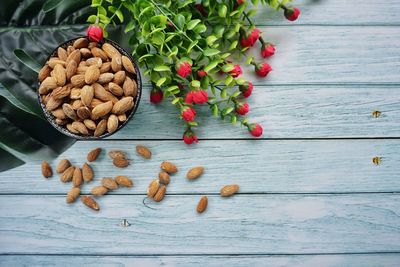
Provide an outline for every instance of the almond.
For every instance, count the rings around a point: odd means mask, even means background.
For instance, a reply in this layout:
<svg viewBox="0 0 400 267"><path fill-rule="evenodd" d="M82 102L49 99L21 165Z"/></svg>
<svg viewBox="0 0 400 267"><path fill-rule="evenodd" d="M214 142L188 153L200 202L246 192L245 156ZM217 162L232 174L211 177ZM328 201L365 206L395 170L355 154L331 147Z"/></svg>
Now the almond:
<svg viewBox="0 0 400 267"><path fill-rule="evenodd" d="M50 77L45 78L41 84L40 85L38 90L39 92L39 94L46 94L50 92L52 90L58 87L57 84L57 82L55 78L50 76Z"/></svg>
<svg viewBox="0 0 400 267"><path fill-rule="evenodd" d="M39 81L41 82L45 80L46 78L50 76L50 73L52 69L47 65L44 65L39 72L38 77Z"/></svg>
<svg viewBox="0 0 400 267"><path fill-rule="evenodd" d="M66 81L66 72L64 68L61 64L56 64L53 70L53 75L56 80L56 82L58 86L62 86L65 85Z"/></svg>
<svg viewBox="0 0 400 267"><path fill-rule="evenodd" d="M68 55L69 56L74 50L75 52L75 48L71 45L69 45L66 50Z"/></svg>
<svg viewBox="0 0 400 267"><path fill-rule="evenodd" d="M141 156L146 159L151 159L152 154L150 150L146 147L141 145L137 145L136 148L136 152Z"/></svg>
<svg viewBox="0 0 400 267"><path fill-rule="evenodd" d="M128 187L132 187L133 185L133 183L131 179L130 179L126 176L116 176L115 178L115 182L116 181L118 185Z"/></svg>
<svg viewBox="0 0 400 267"><path fill-rule="evenodd" d="M104 87L98 83L95 83L91 86L93 86L94 92L94 96L99 99L103 101L111 101L114 103L118 102L118 98L108 91L104 89Z"/></svg>
<svg viewBox="0 0 400 267"><path fill-rule="evenodd" d="M54 69L54 68L57 64L61 64L62 66L66 66L66 62L57 58L58 59L52 58L54 59L50 59L47 63L50 67L50 68Z"/></svg>
<svg viewBox="0 0 400 267"><path fill-rule="evenodd" d="M48 162L46 161L42 161L41 167L42 175L46 178L51 177L52 175L52 169Z"/></svg>
<svg viewBox="0 0 400 267"><path fill-rule="evenodd" d="M86 128L88 128L90 130L95 131L96 127L96 123L92 120L88 119L86 119L82 122L85 124Z"/></svg>
<svg viewBox="0 0 400 267"><path fill-rule="evenodd" d="M118 122L118 117L116 115L112 114L111 114L108 119L107 122L107 131L110 133L112 133L116 131L118 127L119 121Z"/></svg>
<svg viewBox="0 0 400 267"><path fill-rule="evenodd" d="M170 174L173 174L178 172L178 170L175 164L172 163L167 161L163 161L165 162L162 162L160 168L161 166L161 169Z"/></svg>
<svg viewBox="0 0 400 267"><path fill-rule="evenodd" d="M109 89L108 89L113 95L118 96L122 96L123 94L123 90L118 84L111 82L109 84Z"/></svg>
<svg viewBox="0 0 400 267"><path fill-rule="evenodd" d="M122 115L118 115L118 119L120 122L124 122L128 119L127 118L126 114L120 114Z"/></svg>
<svg viewBox="0 0 400 267"><path fill-rule="evenodd" d="M96 186L94 187L93 187L91 191L92 195L96 196L100 196L104 195L108 192L108 188L107 188L103 186Z"/></svg>
<svg viewBox="0 0 400 267"><path fill-rule="evenodd" d="M127 156L127 154L125 152L117 150L113 151L109 151L108 154L111 159L120 158L126 158Z"/></svg>
<svg viewBox="0 0 400 267"><path fill-rule="evenodd" d="M200 166L199 166L192 168L188 171L186 177L188 178L186 179L192 180L197 178L202 175L204 171L204 167Z"/></svg>
<svg viewBox="0 0 400 267"><path fill-rule="evenodd" d="M55 89L52 93L52 97L56 99L61 99L70 95L71 89L69 86L62 86L64 87L59 87Z"/></svg>
<svg viewBox="0 0 400 267"><path fill-rule="evenodd" d="M71 82L72 86L81 88L82 87L85 85L85 75L79 74L72 76L70 80L71 80Z"/></svg>
<svg viewBox="0 0 400 267"><path fill-rule="evenodd" d="M82 88L81 93L81 99L82 103L86 106L90 106L91 103L93 99L94 95L94 90L92 86L86 85Z"/></svg>
<svg viewBox="0 0 400 267"><path fill-rule="evenodd" d="M98 83L100 84L104 84L108 83L113 80L114 76L114 74L112 73L107 73L109 72L105 73L100 74L100 75L98 79Z"/></svg>
<svg viewBox="0 0 400 267"><path fill-rule="evenodd" d="M66 119L62 119L56 118L55 121L56 124L60 125L64 125L68 123L68 120Z"/></svg>
<svg viewBox="0 0 400 267"><path fill-rule="evenodd" d="M73 187L68 193L66 198L66 202L68 203L72 203L75 202L78 197L79 197L80 193L80 188L76 187Z"/></svg>
<svg viewBox="0 0 400 267"><path fill-rule="evenodd" d="M107 61L108 59L107 55L102 49L95 47L91 49L91 52L94 57L98 57L102 59L102 61Z"/></svg>
<svg viewBox="0 0 400 267"><path fill-rule="evenodd" d="M52 111L52 115L57 118L60 119L64 120L65 119L67 118L66 114L64 113L62 108L57 108L57 109Z"/></svg>
<svg viewBox="0 0 400 267"><path fill-rule="evenodd" d="M104 62L101 66L99 70L100 70L100 73L103 73L101 74L109 72L111 68L111 62Z"/></svg>
<svg viewBox="0 0 400 267"><path fill-rule="evenodd" d="M64 171L60 177L60 180L65 183L71 181L74 173L75 167L73 166L68 167L65 171Z"/></svg>
<svg viewBox="0 0 400 267"><path fill-rule="evenodd" d="M76 120L77 119L77 115L76 115L75 111L71 105L67 103L64 103L62 106L63 111L66 116L73 120Z"/></svg>
<svg viewBox="0 0 400 267"><path fill-rule="evenodd" d="M98 157L102 150L101 148L96 148L92 150L87 154L87 159L90 163L91 162L95 161Z"/></svg>
<svg viewBox="0 0 400 267"><path fill-rule="evenodd" d="M161 171L158 176L159 178L159 180L162 184L167 185L170 183L170 177L168 173L163 171Z"/></svg>
<svg viewBox="0 0 400 267"><path fill-rule="evenodd" d="M93 180L94 174L92 169L89 164L85 163L84 163L82 167L82 177L85 183L87 183Z"/></svg>
<svg viewBox="0 0 400 267"><path fill-rule="evenodd" d="M51 96L46 104L46 110L48 111L52 111L58 108L62 103L62 99L56 99L52 97Z"/></svg>
<svg viewBox="0 0 400 267"><path fill-rule="evenodd" d="M74 76L77 71L77 67L78 67L77 63L73 60L71 60L67 63L66 70L66 76L67 80L70 80L72 76Z"/></svg>
<svg viewBox="0 0 400 267"><path fill-rule="evenodd" d="M231 196L236 193L239 189L239 185L233 184L235 185L227 185L221 188L220 193L221 196L223 197L227 197Z"/></svg>
<svg viewBox="0 0 400 267"><path fill-rule="evenodd" d="M102 120L98 123L94 133L94 136L98 137L99 136L103 135L105 132L107 128L107 120L104 119Z"/></svg>
<svg viewBox="0 0 400 267"><path fill-rule="evenodd" d="M134 105L133 98L131 97L124 97L117 102L116 102L112 108L112 113L119 115L127 112L127 111L132 109Z"/></svg>
<svg viewBox="0 0 400 267"><path fill-rule="evenodd" d="M89 106L89 107L93 109L95 107L99 105L105 103L100 100L95 98L93 98ZM97 120L99 117L97 115L93 115L92 113L91 117L92 119Z"/></svg>
<svg viewBox="0 0 400 267"><path fill-rule="evenodd" d="M76 112L78 117L81 119L85 120L86 119L90 117L91 113L90 109L86 107L81 107L79 108L78 108ZM87 125L84 122L85 126Z"/></svg>
<svg viewBox="0 0 400 267"><path fill-rule="evenodd" d="M84 65L79 65L76 70L76 74L79 75L83 75L85 74L87 69L88 69L88 65L87 67L86 64ZM81 63L83 63L82 61Z"/></svg>
<svg viewBox="0 0 400 267"><path fill-rule="evenodd" d="M70 94L70 99L77 100L75 99L80 99L81 97L81 89L79 88L72 88Z"/></svg>
<svg viewBox="0 0 400 267"><path fill-rule="evenodd" d="M88 46L89 49L91 49L95 47L98 47L99 45L99 43L95 42L90 42Z"/></svg>
<svg viewBox="0 0 400 267"><path fill-rule="evenodd" d="M84 106L80 99L76 99L78 100L74 100L71 104L71 105L74 110L78 110L80 107Z"/></svg>
<svg viewBox="0 0 400 267"><path fill-rule="evenodd" d="M118 185L116 181L112 178L106 177L107 178L103 178L101 182L102 186L103 186L110 190L114 190L118 188Z"/></svg>
<svg viewBox="0 0 400 267"><path fill-rule="evenodd" d="M72 60L76 62L76 63L78 66L81 60L81 54L79 50L75 50L71 52L68 57L66 61L68 65L68 62Z"/></svg>
<svg viewBox="0 0 400 267"><path fill-rule="evenodd" d="M91 50L85 47L83 48L81 48L80 51L81 55L85 58L88 58L92 56Z"/></svg>
<svg viewBox="0 0 400 267"><path fill-rule="evenodd" d="M137 85L136 81L131 79L128 77L127 76L123 84L123 88L124 94L125 96L129 96L136 97L137 93Z"/></svg>
<svg viewBox="0 0 400 267"><path fill-rule="evenodd" d="M102 117L106 115L111 111L113 107L113 103L111 101L107 101L109 102L103 103L98 105L93 108L92 113L93 114L98 117Z"/></svg>
<svg viewBox="0 0 400 267"><path fill-rule="evenodd" d="M128 166L129 165L129 161L127 159L123 158L114 158L113 161L114 166L121 168L124 168Z"/></svg>
<svg viewBox="0 0 400 267"><path fill-rule="evenodd" d="M83 123L78 121L74 121L73 123L72 121L72 127L76 130L81 134L86 135L90 134L89 133L86 127Z"/></svg>
<svg viewBox="0 0 400 267"><path fill-rule="evenodd" d="M161 185L156 193L153 198L156 202L158 202L162 201L165 196L166 191L166 187L165 185Z"/></svg>
<svg viewBox="0 0 400 267"><path fill-rule="evenodd" d="M125 70L133 74L136 74L136 72L132 62L127 56L122 56L122 63Z"/></svg>
<svg viewBox="0 0 400 267"><path fill-rule="evenodd" d="M57 55L60 60L66 61L68 56L68 55L67 51L63 48L62 47L58 47L57 51Z"/></svg>
<svg viewBox="0 0 400 267"><path fill-rule="evenodd" d="M198 213L203 213L206 209L208 204L208 200L207 196L202 196L199 201L197 205L196 209Z"/></svg>
<svg viewBox="0 0 400 267"><path fill-rule="evenodd" d="M85 81L87 84L91 84L95 82L99 79L100 73L99 69L96 65L92 65L88 67L85 73Z"/></svg>
<svg viewBox="0 0 400 267"><path fill-rule="evenodd" d="M104 43L102 46L102 50L106 53L109 58L111 59L116 56L120 56L121 58L121 54L120 53L115 47L108 43Z"/></svg>
<svg viewBox="0 0 400 267"><path fill-rule="evenodd" d="M82 183L83 182L82 171L80 168L76 167L74 171L72 179L73 185L75 187L80 187L80 186Z"/></svg>
<svg viewBox="0 0 400 267"><path fill-rule="evenodd" d="M121 70L114 74L114 77L113 82L119 85L122 85L124 83L126 76L126 72Z"/></svg>
<svg viewBox="0 0 400 267"><path fill-rule="evenodd" d="M80 134L79 133L75 128L73 128L71 123L69 123L66 125L66 129L67 128L69 132L76 134Z"/></svg>
<svg viewBox="0 0 400 267"><path fill-rule="evenodd" d="M101 209L100 208L98 204L92 197L86 196L81 196L81 198L80 198L82 203L86 205L88 207L92 209L97 211Z"/></svg>
<svg viewBox="0 0 400 267"><path fill-rule="evenodd" d="M67 168L71 166L71 164L69 160L67 159L62 159L56 167L56 172L59 173L63 173Z"/></svg>
<svg viewBox="0 0 400 267"><path fill-rule="evenodd" d="M102 59L98 57L91 57L93 58L89 58L86 62L87 65L90 66L94 65L98 68L100 68L102 65Z"/></svg>
<svg viewBox="0 0 400 267"><path fill-rule="evenodd" d="M160 186L159 180L155 179L157 180L153 180L150 184L147 190L147 195L149 198L153 198L157 192Z"/></svg>
<svg viewBox="0 0 400 267"><path fill-rule="evenodd" d="M84 37L80 38L79 38L74 41L73 46L75 49L79 49L82 48L87 47L89 42L87 38L82 38Z"/></svg>
<svg viewBox="0 0 400 267"><path fill-rule="evenodd" d="M121 56L114 56L113 58L112 56L111 64L111 68L115 73L122 70L122 61Z"/></svg>

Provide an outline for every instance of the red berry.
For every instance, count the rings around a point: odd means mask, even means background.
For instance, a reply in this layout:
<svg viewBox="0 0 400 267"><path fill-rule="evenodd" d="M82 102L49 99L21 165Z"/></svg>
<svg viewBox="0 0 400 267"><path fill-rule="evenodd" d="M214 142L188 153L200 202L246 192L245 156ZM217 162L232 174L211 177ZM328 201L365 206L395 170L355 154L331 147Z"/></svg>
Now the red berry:
<svg viewBox="0 0 400 267"><path fill-rule="evenodd" d="M284 16L290 21L296 21L300 14L300 10L298 8L294 7L289 7L287 8L286 8L284 12Z"/></svg>
<svg viewBox="0 0 400 267"><path fill-rule="evenodd" d="M256 137L260 137L263 133L263 129L261 125L257 123L252 123L247 126L249 131L252 136Z"/></svg>
<svg viewBox="0 0 400 267"><path fill-rule="evenodd" d="M92 25L88 27L87 31L87 35L90 41L98 42L102 40L103 38L103 29L101 27L94 25Z"/></svg>

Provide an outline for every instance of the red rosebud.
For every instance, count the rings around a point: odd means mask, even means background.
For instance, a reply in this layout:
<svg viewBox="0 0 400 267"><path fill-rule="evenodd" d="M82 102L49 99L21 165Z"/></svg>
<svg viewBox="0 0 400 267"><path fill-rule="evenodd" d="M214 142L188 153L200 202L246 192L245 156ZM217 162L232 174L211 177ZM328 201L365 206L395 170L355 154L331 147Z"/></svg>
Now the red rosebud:
<svg viewBox="0 0 400 267"><path fill-rule="evenodd" d="M183 77L181 78L186 78L191 72L191 66L189 62L185 61L185 62L178 63L176 66L176 70L179 76Z"/></svg>
<svg viewBox="0 0 400 267"><path fill-rule="evenodd" d="M202 15L206 17L207 15L208 17L208 14L203 5L201 4L196 4L195 7Z"/></svg>
<svg viewBox="0 0 400 267"><path fill-rule="evenodd" d="M87 31L87 35L90 41L98 42L102 40L103 38L103 29L101 27L94 25L92 25L88 27Z"/></svg>
<svg viewBox="0 0 400 267"><path fill-rule="evenodd" d="M272 72L272 69L270 65L266 63L261 63L263 64L257 64L255 67L255 71L258 75L262 77L266 77L271 70Z"/></svg>
<svg viewBox="0 0 400 267"><path fill-rule="evenodd" d="M298 8L294 7L289 7L284 10L284 16L290 21L294 21L298 19L296 18L298 18L300 14L300 10Z"/></svg>
<svg viewBox="0 0 400 267"><path fill-rule="evenodd" d="M275 51L275 46L271 44L267 43L269 44L263 44L261 51L261 53L262 57L266 58L271 56L274 55Z"/></svg>
<svg viewBox="0 0 400 267"><path fill-rule="evenodd" d="M152 89L150 95L150 102L156 104L161 102L163 98L163 92L160 90L156 89Z"/></svg>
<svg viewBox="0 0 400 267"><path fill-rule="evenodd" d="M248 47L252 47L256 43L260 36L260 30L256 28L250 32L250 33L245 36L241 36L240 41L241 46L245 48Z"/></svg>
<svg viewBox="0 0 400 267"><path fill-rule="evenodd" d="M187 144L192 144L194 142L198 142L198 139L196 135L195 136L195 132L194 134L190 129L186 131L185 132L183 136L183 141Z"/></svg>
<svg viewBox="0 0 400 267"><path fill-rule="evenodd" d="M252 136L256 137L260 137L262 135L263 131L263 129L261 125L257 123L251 123L253 124L248 124L247 126L249 131Z"/></svg>
<svg viewBox="0 0 400 267"><path fill-rule="evenodd" d="M192 103L201 104L206 103L208 100L208 95L207 91L203 90L199 90L195 91L192 91L188 92L186 96L185 101L188 104L194 104Z"/></svg>
<svg viewBox="0 0 400 267"><path fill-rule="evenodd" d="M230 75L234 78L235 78L241 75L242 74L242 70L240 66L237 64L235 64L234 67L234 69L230 71L229 72Z"/></svg>
<svg viewBox="0 0 400 267"><path fill-rule="evenodd" d="M187 121L190 122L194 120L196 115L196 111L191 107L183 107L181 113L182 118Z"/></svg>
<svg viewBox="0 0 400 267"><path fill-rule="evenodd" d="M237 0L237 4L240 5L244 3L246 1L244 0Z"/></svg>
<svg viewBox="0 0 400 267"><path fill-rule="evenodd" d="M207 75L207 74L208 73L203 70L198 70L198 72L197 73L200 78L201 78Z"/></svg>
<svg viewBox="0 0 400 267"><path fill-rule="evenodd" d="M248 113L249 111L249 104L246 102L242 103L238 103L236 106L236 109L235 109L238 114L240 115L244 115Z"/></svg>
<svg viewBox="0 0 400 267"><path fill-rule="evenodd" d="M241 91L243 96L246 98L250 96L252 92L253 88L253 84L251 82L247 82L244 84L239 86L239 90Z"/></svg>

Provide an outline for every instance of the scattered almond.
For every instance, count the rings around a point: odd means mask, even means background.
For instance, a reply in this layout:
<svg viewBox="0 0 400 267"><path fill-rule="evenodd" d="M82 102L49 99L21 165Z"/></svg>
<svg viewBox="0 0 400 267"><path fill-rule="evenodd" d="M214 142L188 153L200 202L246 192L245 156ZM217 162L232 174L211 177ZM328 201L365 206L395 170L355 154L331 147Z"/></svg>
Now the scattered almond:
<svg viewBox="0 0 400 267"><path fill-rule="evenodd" d="M204 167L200 166L199 166L192 168L188 171L186 177L188 178L186 179L192 180L197 178L202 175L204 171Z"/></svg>
<svg viewBox="0 0 400 267"><path fill-rule="evenodd" d="M114 150L116 151L109 151L108 154L111 159L120 158L126 158L127 156L128 155L124 152L119 150Z"/></svg>
<svg viewBox="0 0 400 267"><path fill-rule="evenodd" d="M130 187L134 186L133 185L133 183L131 179L130 179L126 176L116 176L115 179L116 183L121 186Z"/></svg>
<svg viewBox="0 0 400 267"><path fill-rule="evenodd" d="M46 178L48 178L52 176L52 169L48 162L46 161L42 161L41 168L42 171L42 175Z"/></svg>
<svg viewBox="0 0 400 267"><path fill-rule="evenodd" d="M129 165L129 161L127 159L123 158L114 158L113 161L114 166L121 168L124 168L128 166Z"/></svg>
<svg viewBox="0 0 400 267"><path fill-rule="evenodd" d="M108 188L103 186L97 186L93 187L91 191L92 195L96 196L100 196L104 195L108 192Z"/></svg>
<svg viewBox="0 0 400 267"><path fill-rule="evenodd" d="M151 159L152 154L150 150L146 147L141 145L137 145L136 148L136 152L141 156L146 159Z"/></svg>
<svg viewBox="0 0 400 267"><path fill-rule="evenodd" d="M159 180L162 184L167 185L170 183L170 177L168 173L163 171L161 171L158 176L159 178Z"/></svg>
<svg viewBox="0 0 400 267"><path fill-rule="evenodd" d="M87 183L93 180L94 174L92 169L89 164L85 163L84 163L82 167L82 177L85 183Z"/></svg>
<svg viewBox="0 0 400 267"><path fill-rule="evenodd" d="M64 171L60 177L60 180L65 183L71 181L74 173L75 167L73 166L68 167L65 171Z"/></svg>
<svg viewBox="0 0 400 267"><path fill-rule="evenodd" d="M79 197L80 193L80 188L78 187L75 187L71 188L67 195L66 200L67 203L71 203L75 202L78 197Z"/></svg>
<svg viewBox="0 0 400 267"><path fill-rule="evenodd" d="M103 178L101 182L102 186L103 186L109 189L110 190L114 190L118 188L118 185L116 181L112 178L106 177L107 178Z"/></svg>
<svg viewBox="0 0 400 267"><path fill-rule="evenodd" d="M147 190L147 195L149 198L153 198L154 196L157 192L160 186L159 180L157 179L155 180L153 180L150 184Z"/></svg>
<svg viewBox="0 0 400 267"><path fill-rule="evenodd" d="M59 173L63 173L67 168L71 166L71 164L69 160L67 159L62 159L56 167L56 172Z"/></svg>
<svg viewBox="0 0 400 267"><path fill-rule="evenodd" d="M80 187L80 186L82 183L83 182L82 171L80 168L76 167L74 170L73 176L72 178L73 186L76 187Z"/></svg>
<svg viewBox="0 0 400 267"><path fill-rule="evenodd" d="M87 158L88 161L91 162L95 161L98 157L102 150L101 148L96 148L92 150L88 153Z"/></svg>
<svg viewBox="0 0 400 267"><path fill-rule="evenodd" d="M165 196L166 191L166 187L165 185L161 185L156 193L153 198L156 202L159 202L163 200Z"/></svg>
<svg viewBox="0 0 400 267"><path fill-rule="evenodd" d="M178 170L175 164L172 163L167 161L163 161L165 162L162 162L160 168L161 166L161 169L170 174L173 174L178 172Z"/></svg>
<svg viewBox="0 0 400 267"><path fill-rule="evenodd" d="M220 195L223 197L227 197L231 196L236 193L239 189L239 185L235 185L236 184L232 185L229 185L222 187L220 191Z"/></svg>
<svg viewBox="0 0 400 267"><path fill-rule="evenodd" d="M97 211L100 210L100 206L98 204L92 197L88 196L81 196L81 198L80 198L82 203L84 204L88 207L92 209Z"/></svg>
<svg viewBox="0 0 400 267"><path fill-rule="evenodd" d="M208 200L207 196L202 196L199 201L197 205L196 209L198 213L203 213L206 209L208 205Z"/></svg>

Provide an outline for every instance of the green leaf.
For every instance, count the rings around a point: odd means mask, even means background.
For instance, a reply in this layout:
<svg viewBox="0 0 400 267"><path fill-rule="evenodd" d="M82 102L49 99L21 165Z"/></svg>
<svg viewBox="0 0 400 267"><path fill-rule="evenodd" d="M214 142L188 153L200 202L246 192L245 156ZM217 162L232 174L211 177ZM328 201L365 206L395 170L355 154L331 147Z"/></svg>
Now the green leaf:
<svg viewBox="0 0 400 267"><path fill-rule="evenodd" d="M219 17L224 18L226 17L227 10L227 6L223 4L219 5L218 9L218 13Z"/></svg>
<svg viewBox="0 0 400 267"><path fill-rule="evenodd" d="M215 68L219 63L219 61L218 60L214 60L210 62L204 69L204 71L208 73L209 72Z"/></svg>
<svg viewBox="0 0 400 267"><path fill-rule="evenodd" d="M136 26L134 20L131 20L125 27L124 32L127 33L130 31L132 31L135 27Z"/></svg>
<svg viewBox="0 0 400 267"><path fill-rule="evenodd" d="M237 47L238 43L238 41L236 40L232 42L228 49L231 50L235 49Z"/></svg>
<svg viewBox="0 0 400 267"><path fill-rule="evenodd" d="M190 45L189 45L187 49L187 53L191 53L190 52L193 48L194 47L198 44L198 40L193 41Z"/></svg>
<svg viewBox="0 0 400 267"><path fill-rule="evenodd" d="M213 31L216 36L220 38L221 37L223 36L225 29L225 27L221 25L217 25L213 27Z"/></svg>
<svg viewBox="0 0 400 267"><path fill-rule="evenodd" d="M212 35L211 35L207 37L206 40L206 41L208 45L212 45L214 42L218 40L218 38L216 36Z"/></svg>
<svg viewBox="0 0 400 267"><path fill-rule="evenodd" d="M198 123L193 121L192 122L188 122L188 125L193 126L198 126Z"/></svg>
<svg viewBox="0 0 400 267"><path fill-rule="evenodd" d="M254 59L254 57L249 57L246 59L246 63L247 65L251 64L251 63Z"/></svg>
<svg viewBox="0 0 400 267"><path fill-rule="evenodd" d="M226 64L221 68L223 72L227 73L233 70L234 69L234 65L229 63L227 64Z"/></svg>
<svg viewBox="0 0 400 267"><path fill-rule="evenodd" d="M225 116L231 113L234 109L234 107L227 107L229 108L225 108L223 111L223 115L225 115Z"/></svg>
<svg viewBox="0 0 400 267"><path fill-rule="evenodd" d="M62 0L47 0L44 5L43 4L42 10L46 13L53 10L54 9L58 6L64 1Z"/></svg>
<svg viewBox="0 0 400 267"><path fill-rule="evenodd" d="M176 98L172 100L171 103L174 105L180 101L180 98Z"/></svg>
<svg viewBox="0 0 400 267"><path fill-rule="evenodd" d="M225 84L228 86L233 82L234 78L230 75L229 74L225 80Z"/></svg>
<svg viewBox="0 0 400 267"><path fill-rule="evenodd" d="M102 0L92 0L91 8L92 7L96 7L101 6Z"/></svg>
<svg viewBox="0 0 400 267"><path fill-rule="evenodd" d="M187 30L191 30L195 28L197 24L199 24L201 22L200 19L194 19L196 20L191 20L187 25Z"/></svg>
<svg viewBox="0 0 400 267"><path fill-rule="evenodd" d="M166 71L171 71L170 67L165 65L159 65L157 66L156 66L152 69L155 71L161 72Z"/></svg>
<svg viewBox="0 0 400 267"><path fill-rule="evenodd" d="M219 112L218 107L215 103L213 106L212 104L212 112L214 117L218 117L218 110Z"/></svg>
<svg viewBox="0 0 400 267"><path fill-rule="evenodd" d="M92 15L88 17L87 22L92 23L90 24L94 24L96 22L97 16L96 15Z"/></svg>
<svg viewBox="0 0 400 267"><path fill-rule="evenodd" d="M207 28L204 24L200 24L196 26L193 30L194 32L198 33L202 33L206 31L207 29Z"/></svg>
<svg viewBox="0 0 400 267"><path fill-rule="evenodd" d="M163 77L159 79L156 84L158 86L156 87L161 87L165 82L167 79L166 77Z"/></svg>
<svg viewBox="0 0 400 267"><path fill-rule="evenodd" d="M242 85L246 83L248 81L244 78L236 78L235 80L238 85Z"/></svg>
<svg viewBox="0 0 400 267"><path fill-rule="evenodd" d="M225 97L226 99L227 93L226 87L225 89L223 89L220 93L220 97L224 99Z"/></svg>
<svg viewBox="0 0 400 267"><path fill-rule="evenodd" d="M0 146L0 159L1 157L0 166L0 172L20 166L24 164L24 161L15 156Z"/></svg>
<svg viewBox="0 0 400 267"><path fill-rule="evenodd" d="M20 49L16 49L13 51L15 56L24 64L32 70L38 74L41 68L40 64L34 59L25 52L24 50Z"/></svg>
<svg viewBox="0 0 400 267"><path fill-rule="evenodd" d="M208 75L206 76L204 76L201 80L201 88L206 89L208 88L210 81L210 79Z"/></svg>
<svg viewBox="0 0 400 267"><path fill-rule="evenodd" d="M144 60L145 59L151 57L153 57L153 54L146 54L142 56L138 59L139 62L143 62Z"/></svg>
<svg viewBox="0 0 400 267"><path fill-rule="evenodd" d="M241 91L235 91L231 96L231 98L234 98L238 97L241 93Z"/></svg>
<svg viewBox="0 0 400 267"><path fill-rule="evenodd" d="M237 116L236 115L232 115L231 118L231 122L234 126L237 122Z"/></svg>
<svg viewBox="0 0 400 267"><path fill-rule="evenodd" d="M204 55L210 57L210 56L214 56L220 53L221 52L217 49L212 49L208 48L210 49L205 49L203 52Z"/></svg>
<svg viewBox="0 0 400 267"><path fill-rule="evenodd" d="M254 9L250 9L252 10L247 11L247 16L250 17L254 16L257 12L258 11Z"/></svg>
<svg viewBox="0 0 400 267"><path fill-rule="evenodd" d="M191 86L195 88L199 88L201 85L200 81L196 80L192 80L191 82Z"/></svg>
<svg viewBox="0 0 400 267"><path fill-rule="evenodd" d="M116 16L117 16L121 23L123 23L124 19L124 17L122 11L118 9L118 10L115 11Z"/></svg>
<svg viewBox="0 0 400 267"><path fill-rule="evenodd" d="M178 28L179 29L183 29L186 22L185 17L181 14L177 14L174 19L174 23Z"/></svg>
<svg viewBox="0 0 400 267"><path fill-rule="evenodd" d="M159 31L152 34L152 39L151 39L154 44L158 45L162 45L164 44L165 36L163 32Z"/></svg>
<svg viewBox="0 0 400 267"><path fill-rule="evenodd" d="M173 86L171 86L166 89L166 91L171 92L172 92L177 89L179 89L179 87L175 85Z"/></svg>

